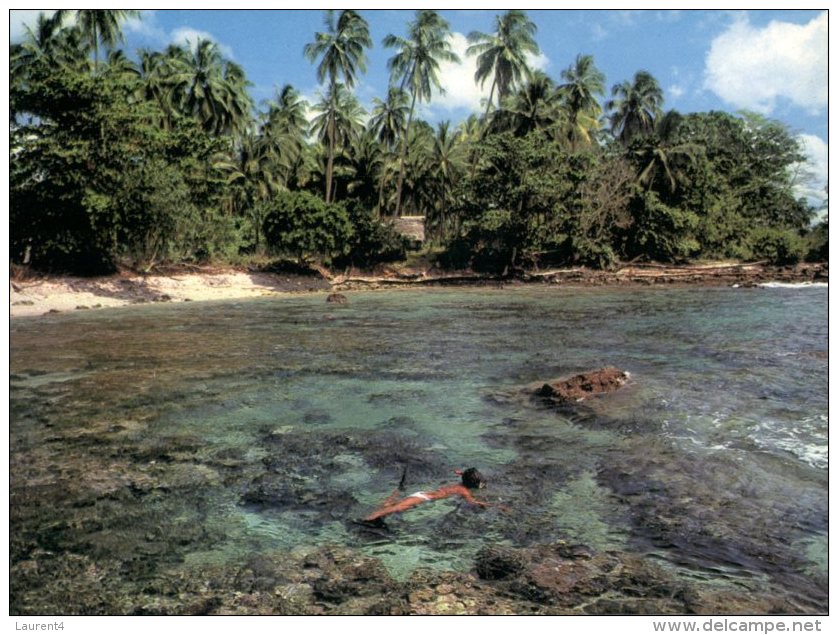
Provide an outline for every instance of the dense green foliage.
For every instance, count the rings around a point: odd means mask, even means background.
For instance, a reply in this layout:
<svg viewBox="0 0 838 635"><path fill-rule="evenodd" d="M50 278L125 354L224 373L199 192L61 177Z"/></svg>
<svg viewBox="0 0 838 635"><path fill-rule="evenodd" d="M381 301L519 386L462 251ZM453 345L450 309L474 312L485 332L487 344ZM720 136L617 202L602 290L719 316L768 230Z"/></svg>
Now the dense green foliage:
<svg viewBox="0 0 838 635"><path fill-rule="evenodd" d="M408 240L394 229L391 224L381 222L369 209L366 205L357 199L348 199L345 204L352 229L348 241L348 250L344 255L338 256L335 260L335 265L352 265L362 267L369 267L382 262L390 262L404 260L407 254Z"/></svg>
<svg viewBox="0 0 838 635"><path fill-rule="evenodd" d="M11 172L11 257L47 268L92 272L113 270L120 258L130 258L137 266L148 266L159 260L174 261L231 256L237 239L236 220L223 212L225 178L212 167L213 159L228 146L224 139L209 136L181 117L172 117L170 130L162 130L156 123L162 114L157 103L136 99L137 80L105 73L96 75L65 68L57 72L45 63L29 70L28 80L37 82L38 90L28 90L13 94L13 107L31 118L29 123L13 128L13 168Z"/></svg>
<svg viewBox="0 0 838 635"><path fill-rule="evenodd" d="M828 257L828 223L811 226L813 210L795 195L804 158L799 141L784 124L753 114L663 112L663 94L655 78L643 71L613 87L606 101L605 78L590 55L580 55L560 74L560 83L526 65L527 56L537 53L536 28L523 11L512 10L497 18L495 34L471 33L469 53L477 62L476 82L491 86L485 112L456 125L443 121L435 127L416 117L416 103L431 100L441 62L453 60L447 23L434 11L418 10L404 37L389 34L391 86L368 115L351 90L365 67L364 49L371 45L367 24L357 11L327 13L326 27L304 51L324 85L319 104L308 104L287 84L261 112L255 112L243 69L223 57L217 45L201 39L192 46L138 52L136 62L115 48L126 13L88 11L69 26L66 11L53 20L41 19L25 41L11 46L10 119L10 240L12 261L45 269L95 273L127 266L148 269L161 262L239 261L265 255L364 267L405 257L406 241L393 230L387 219L401 214L424 215L427 241L442 251L441 264L497 272L569 264L611 267L622 261L642 259L675 262L696 258L731 258L785 263Z"/></svg>
<svg viewBox="0 0 838 635"><path fill-rule="evenodd" d="M316 196L305 192L285 192L262 204L265 208L264 234L269 246L279 252L293 255L300 264L308 262L314 255L321 255L328 264L332 257L348 252L348 242L352 232L352 228L347 211L342 204L326 203Z"/></svg>

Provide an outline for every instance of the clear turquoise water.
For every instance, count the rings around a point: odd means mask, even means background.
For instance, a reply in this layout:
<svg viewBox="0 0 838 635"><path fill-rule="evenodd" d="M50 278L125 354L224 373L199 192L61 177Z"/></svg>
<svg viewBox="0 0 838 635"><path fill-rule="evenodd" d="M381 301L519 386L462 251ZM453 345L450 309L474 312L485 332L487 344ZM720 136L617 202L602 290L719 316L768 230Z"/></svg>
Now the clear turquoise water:
<svg viewBox="0 0 838 635"><path fill-rule="evenodd" d="M469 570L476 550L487 541L521 545L561 540L650 554L691 576L709 581L758 579L790 593L801 579L820 587L826 571L828 432L827 292L824 288L738 289L712 288L608 290L530 287L507 289L447 289L349 294L348 306L328 306L323 295L234 302L146 306L11 321L11 483L31 500L53 500L63 488L88 499L105 520L84 542L102 558L124 557L106 545L139 539L117 518L134 518L167 532L198 523L203 535L178 551L177 566L194 567L243 559L261 551L296 550L337 542L380 558L395 576L404 577L417 567ZM491 480L485 496L510 506L515 512L475 511L448 501L423 507L392 520L389 536L365 535L347 522L368 513L395 487L404 462L411 464L408 487L421 490L453 479L452 469L475 465ZM520 386L608 364L630 371L632 384L607 399L595 400L577 412L552 412L517 395ZM294 487L282 503L254 504L248 493L265 477L277 487ZM147 501L114 494L150 482L161 510L151 517ZM31 512L12 517L13 531L37 534L40 520ZM77 520L80 506L57 506L55 514ZM670 515L665 529L656 528L654 517ZM99 491L119 501L104 506Z"/></svg>

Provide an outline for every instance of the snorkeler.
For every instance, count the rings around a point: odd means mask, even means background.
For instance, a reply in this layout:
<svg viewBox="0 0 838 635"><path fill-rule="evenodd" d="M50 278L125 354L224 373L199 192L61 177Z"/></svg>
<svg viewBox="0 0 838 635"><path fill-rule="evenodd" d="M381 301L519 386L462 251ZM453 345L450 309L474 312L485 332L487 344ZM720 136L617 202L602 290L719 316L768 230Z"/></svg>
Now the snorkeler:
<svg viewBox="0 0 838 635"><path fill-rule="evenodd" d="M486 480L476 468L472 467L463 471L455 469L455 473L461 476L461 483L449 485L430 491L419 491L398 500L403 493L407 468L403 472L398 488L385 500L379 508L363 519L364 524L378 525L383 524L383 517L396 513L402 512L427 502L457 496L463 498L467 503L484 507L494 506L494 504L478 500L472 495L471 490L486 488Z"/></svg>

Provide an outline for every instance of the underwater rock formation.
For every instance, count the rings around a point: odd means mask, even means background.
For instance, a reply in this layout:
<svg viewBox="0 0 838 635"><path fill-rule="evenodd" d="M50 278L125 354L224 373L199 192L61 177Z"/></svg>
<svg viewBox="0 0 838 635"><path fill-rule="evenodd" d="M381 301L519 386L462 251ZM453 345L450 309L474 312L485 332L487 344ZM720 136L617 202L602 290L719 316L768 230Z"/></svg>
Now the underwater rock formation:
<svg viewBox="0 0 838 635"><path fill-rule="evenodd" d="M31 615L48 610L63 614L134 615L529 615L656 614L800 614L823 610L824 604L793 603L770 591L720 584L710 587L678 576L652 558L619 551L598 552L582 545L560 542L519 549L488 543L476 554L474 572L417 569L406 581L393 578L380 561L356 550L334 545L264 554L244 562L206 563L196 567L175 560L125 587L125 564L98 561L90 555L70 554L62 558L40 551L11 566L13 585L19 588L11 595L13 611ZM63 581L55 579L56 566L60 567ZM73 593L67 595L67 585L72 583Z"/></svg>

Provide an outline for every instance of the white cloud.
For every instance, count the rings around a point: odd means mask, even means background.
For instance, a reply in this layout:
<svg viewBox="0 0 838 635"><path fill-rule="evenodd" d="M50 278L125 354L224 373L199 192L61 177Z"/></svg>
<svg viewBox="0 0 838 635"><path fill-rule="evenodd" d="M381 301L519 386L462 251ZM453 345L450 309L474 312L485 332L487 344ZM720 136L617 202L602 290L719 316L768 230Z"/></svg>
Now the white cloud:
<svg viewBox="0 0 838 635"><path fill-rule="evenodd" d="M823 12L807 24L802 25L773 21L763 28L756 28L750 25L746 15L739 14L726 31L714 39L706 58L704 87L715 93L723 100L735 106L767 114L772 112L779 98L784 98L812 113L819 113L827 104L827 64L828 26L827 13Z"/></svg>
<svg viewBox="0 0 838 635"><path fill-rule="evenodd" d="M142 10L139 17L128 18L122 25L123 32L127 34L135 34L143 37L147 39L162 43L168 40L164 30L158 25L155 10Z"/></svg>
<svg viewBox="0 0 838 635"><path fill-rule="evenodd" d="M460 62L441 62L438 75L445 93L441 95L435 92L430 108L449 110L464 109L474 112L478 112L485 108L485 101L488 97L491 87L491 77L487 79L482 88L476 83L474 78L477 67L476 56L467 56L466 51L469 45L466 36L455 31L450 37L451 49L460 58ZM527 61L531 69L543 70L550 63L545 54L541 53L535 56L528 55Z"/></svg>
<svg viewBox="0 0 838 635"><path fill-rule="evenodd" d="M676 100L685 94L686 90L683 86L676 84L672 84L667 90L667 94L671 96L672 98Z"/></svg>
<svg viewBox="0 0 838 635"><path fill-rule="evenodd" d="M22 41L26 35L26 28L34 29L37 23L38 15L42 13L47 17L51 17L55 12L55 10L42 10L27 9L23 10L10 10L9 22L10 24L10 43L16 43Z"/></svg>
<svg viewBox="0 0 838 635"><path fill-rule="evenodd" d="M168 32L158 23L156 10L142 10L140 17L127 19L122 25L123 31L140 37L141 39L160 47L164 47L169 44L175 44L181 46L186 46L194 50L199 39L210 40L217 44L221 53L225 58L233 59L233 51L231 47L220 42L212 33L187 26L180 27Z"/></svg>
<svg viewBox="0 0 838 635"><path fill-rule="evenodd" d="M800 167L802 172L809 177L797 185L797 195L808 199L811 204L819 206L826 195L824 189L828 181L828 144L818 136L807 134L800 134L798 138L803 146L803 150L807 158L807 162Z"/></svg>
<svg viewBox="0 0 838 635"><path fill-rule="evenodd" d="M435 94L432 102L434 107L450 110L462 108L474 111L480 109L482 99L488 98L491 85L487 80L482 89L475 81L474 76L476 69L476 58L467 56L465 51L469 45L466 36L455 31L450 38L451 47L454 53L460 58L460 62L441 62L438 76L445 92L441 95Z"/></svg>
<svg viewBox="0 0 838 635"><path fill-rule="evenodd" d="M819 137L814 135L806 134L799 134L799 138L803 146L805 154L809 157L809 161L812 169L817 178L825 182L828 175L828 144Z"/></svg>
<svg viewBox="0 0 838 635"><path fill-rule="evenodd" d="M220 43L211 33L189 27L180 27L172 32L170 38L172 43L183 46L187 46L194 51L199 40L209 40L215 42L218 46L221 53L225 58L232 59L233 55L232 49L227 45Z"/></svg>
<svg viewBox="0 0 838 635"><path fill-rule="evenodd" d="M538 55L534 56L527 54L527 62L530 68L534 70L538 70L545 71L550 63L549 59L542 51Z"/></svg>

